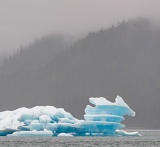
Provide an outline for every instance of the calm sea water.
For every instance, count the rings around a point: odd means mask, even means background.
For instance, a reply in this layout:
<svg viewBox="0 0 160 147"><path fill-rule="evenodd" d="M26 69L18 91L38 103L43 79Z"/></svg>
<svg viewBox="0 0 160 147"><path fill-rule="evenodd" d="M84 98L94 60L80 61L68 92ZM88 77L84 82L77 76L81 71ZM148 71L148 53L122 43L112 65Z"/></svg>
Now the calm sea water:
<svg viewBox="0 0 160 147"><path fill-rule="evenodd" d="M160 147L160 130L140 130L139 133L140 133L144 136L140 137L43 137L39 138L35 137L29 138L31 137L0 137L0 147L12 147L10 146L17 147L100 147L126 147Z"/></svg>

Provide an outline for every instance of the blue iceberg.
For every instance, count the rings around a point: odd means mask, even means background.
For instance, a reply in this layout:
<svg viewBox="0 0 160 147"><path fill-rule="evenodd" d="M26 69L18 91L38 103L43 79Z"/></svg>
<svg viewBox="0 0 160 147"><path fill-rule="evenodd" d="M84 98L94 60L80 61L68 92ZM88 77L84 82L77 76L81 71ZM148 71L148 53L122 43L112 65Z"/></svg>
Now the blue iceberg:
<svg viewBox="0 0 160 147"><path fill-rule="evenodd" d="M84 120L80 120L73 117L70 113L66 112L63 108L56 108L53 106L38 106L31 108L20 108L16 110L12 111L8 111L0 112L0 136L140 136L139 132L134 132L128 133L122 130L120 130L126 126L120 123L125 120L124 116L126 115L131 116L135 116L135 112L125 103L121 97L117 96L114 103L111 102L104 98L89 98L90 103L96 106L87 105L85 111Z"/></svg>

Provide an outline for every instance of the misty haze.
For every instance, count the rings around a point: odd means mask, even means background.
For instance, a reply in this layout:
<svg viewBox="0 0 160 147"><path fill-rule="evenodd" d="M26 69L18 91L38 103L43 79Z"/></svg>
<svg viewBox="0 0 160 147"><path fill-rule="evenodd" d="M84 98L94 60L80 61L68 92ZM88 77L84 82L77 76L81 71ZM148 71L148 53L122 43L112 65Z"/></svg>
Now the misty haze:
<svg viewBox="0 0 160 147"><path fill-rule="evenodd" d="M82 2L73 0L63 1L54 0L38 1L16 0L13 2L2 0L0 6L0 36L1 40L0 47L0 111L13 110L22 107L44 106L49 105L64 109L78 119L83 119L84 111L90 97L105 97L110 101L114 102L117 95L120 95L125 101L136 113L135 118L127 118L123 123L129 128L152 129L160 129L160 120L159 116L160 108L160 22L160 12L159 8L160 4L158 0L153 1L145 0L138 1L124 0L120 2L108 0L87 0Z"/></svg>

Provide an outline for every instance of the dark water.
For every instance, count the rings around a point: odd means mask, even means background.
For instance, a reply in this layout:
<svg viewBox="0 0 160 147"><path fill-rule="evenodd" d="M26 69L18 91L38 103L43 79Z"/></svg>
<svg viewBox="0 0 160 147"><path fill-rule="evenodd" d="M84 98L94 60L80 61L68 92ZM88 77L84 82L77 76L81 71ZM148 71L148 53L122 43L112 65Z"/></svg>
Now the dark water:
<svg viewBox="0 0 160 147"><path fill-rule="evenodd" d="M158 146L160 147L160 130L140 130L139 133L140 133L144 136L140 137L43 137L39 138L35 137L29 138L31 137L0 137L0 147L11 147L9 146L18 147L98 147L96 146L105 147L107 146L110 147L154 147Z"/></svg>

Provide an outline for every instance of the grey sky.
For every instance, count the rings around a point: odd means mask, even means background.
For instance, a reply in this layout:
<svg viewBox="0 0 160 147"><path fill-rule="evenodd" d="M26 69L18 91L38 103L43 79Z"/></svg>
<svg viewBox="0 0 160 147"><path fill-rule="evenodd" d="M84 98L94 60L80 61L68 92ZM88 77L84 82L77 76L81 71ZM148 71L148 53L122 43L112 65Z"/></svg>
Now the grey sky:
<svg viewBox="0 0 160 147"><path fill-rule="evenodd" d="M89 31L107 27L114 23L114 24L121 20L126 19L144 16L151 18L155 18L159 20L160 16L160 0L0 0L0 53L16 50L20 45L24 45L32 41L34 38L42 36L49 33L59 33L75 35L81 35Z"/></svg>

